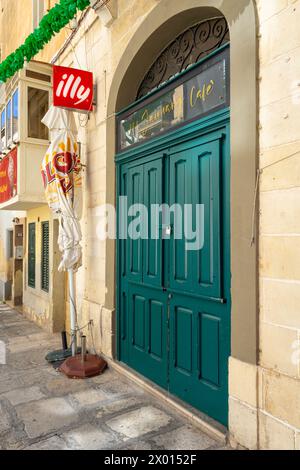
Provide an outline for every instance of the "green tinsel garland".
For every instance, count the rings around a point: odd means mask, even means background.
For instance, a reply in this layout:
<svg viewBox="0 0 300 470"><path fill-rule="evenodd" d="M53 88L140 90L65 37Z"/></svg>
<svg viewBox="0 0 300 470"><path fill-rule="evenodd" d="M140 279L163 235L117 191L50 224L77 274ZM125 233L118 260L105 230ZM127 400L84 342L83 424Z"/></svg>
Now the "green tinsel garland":
<svg viewBox="0 0 300 470"><path fill-rule="evenodd" d="M28 62L50 41L53 36L69 23L74 17L79 10L83 10L90 5L89 0L60 0L42 19L37 29L35 29L33 33L28 36L23 45L22 45L13 53L8 56L0 65L0 81L4 82L15 74L19 70L23 68L25 60Z"/></svg>

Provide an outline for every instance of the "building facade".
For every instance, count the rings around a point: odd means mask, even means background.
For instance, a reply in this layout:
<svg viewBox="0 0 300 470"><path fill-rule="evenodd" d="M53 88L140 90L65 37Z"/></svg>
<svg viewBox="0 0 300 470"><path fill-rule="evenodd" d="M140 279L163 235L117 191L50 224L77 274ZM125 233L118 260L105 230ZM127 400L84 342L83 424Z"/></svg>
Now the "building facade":
<svg viewBox="0 0 300 470"><path fill-rule="evenodd" d="M300 272L298 267L299 235L299 76L300 38L297 27L300 17L299 0L126 0L112 0L106 4L90 2L95 6L78 16L78 25L73 32L63 32L35 59L92 71L97 88L97 105L89 116L77 116L82 161L85 166L83 178L83 265L76 275L78 323L83 326L92 321L92 327L87 332L91 345L122 368L126 366L144 380L148 380L228 428L231 441L250 449L300 449L300 315L298 305ZM56 225L44 204L33 207L17 206L27 211L23 290L24 311L46 328L59 331L65 323L66 311L64 279L57 277ZM159 223L160 230L158 240L124 240L118 231L118 237L103 237L103 205L114 207L119 218L121 197L126 196L130 204L179 204L204 205L204 247L190 252L173 236L174 222L172 215L168 224ZM42 263L34 250L43 245L40 235L49 221L51 289L47 295L40 286ZM27 270L32 268L38 281L38 290ZM10 7L3 1L1 22ZM39 225L39 235L34 235L34 224ZM42 188L40 180L36 177L35 187Z"/></svg>

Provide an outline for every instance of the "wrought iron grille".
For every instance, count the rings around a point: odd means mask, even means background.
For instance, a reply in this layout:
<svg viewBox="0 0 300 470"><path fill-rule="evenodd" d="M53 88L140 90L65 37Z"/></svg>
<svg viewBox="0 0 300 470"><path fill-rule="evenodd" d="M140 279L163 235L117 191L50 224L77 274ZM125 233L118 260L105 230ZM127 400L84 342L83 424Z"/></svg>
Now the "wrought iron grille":
<svg viewBox="0 0 300 470"><path fill-rule="evenodd" d="M212 18L214 19L205 20L180 34L160 55L156 60L145 77L139 88L137 99L141 98L157 87L177 74L183 71L191 65L195 64L201 59L223 45L229 42L230 38L228 25L224 17Z"/></svg>

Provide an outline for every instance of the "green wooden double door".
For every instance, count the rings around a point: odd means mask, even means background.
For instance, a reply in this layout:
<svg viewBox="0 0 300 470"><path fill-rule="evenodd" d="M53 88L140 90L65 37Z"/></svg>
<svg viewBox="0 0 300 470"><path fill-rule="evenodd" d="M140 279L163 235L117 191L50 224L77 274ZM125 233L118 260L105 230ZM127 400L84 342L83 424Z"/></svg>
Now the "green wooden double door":
<svg viewBox="0 0 300 470"><path fill-rule="evenodd" d="M169 391L220 422L227 426L228 406L228 359L230 352L230 281L229 224L229 125L224 124L222 128L193 139L170 146L148 155L133 159L119 165L119 196L127 196L128 215L121 222L132 236L126 238L121 236L118 243L119 269L118 301L119 317L119 358L129 366ZM192 231L199 236L192 247ZM156 207L164 205L165 210L158 211ZM143 212L143 218L136 217Z"/></svg>

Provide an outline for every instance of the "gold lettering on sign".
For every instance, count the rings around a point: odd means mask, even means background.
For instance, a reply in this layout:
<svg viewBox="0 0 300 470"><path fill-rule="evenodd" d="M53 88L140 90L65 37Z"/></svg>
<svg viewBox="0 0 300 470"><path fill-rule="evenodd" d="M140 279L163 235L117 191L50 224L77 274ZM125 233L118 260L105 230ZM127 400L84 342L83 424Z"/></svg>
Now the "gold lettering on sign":
<svg viewBox="0 0 300 470"><path fill-rule="evenodd" d="M207 98L212 92L214 88L215 83L214 80L210 80L210 82L208 83L203 85L202 88L198 88L197 90L196 86L191 87L190 96L190 103L191 109L195 107L198 101L200 101L205 102Z"/></svg>

